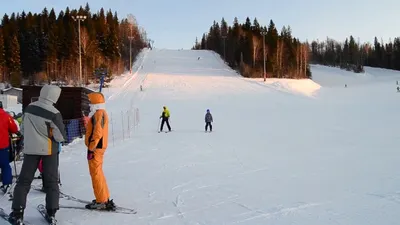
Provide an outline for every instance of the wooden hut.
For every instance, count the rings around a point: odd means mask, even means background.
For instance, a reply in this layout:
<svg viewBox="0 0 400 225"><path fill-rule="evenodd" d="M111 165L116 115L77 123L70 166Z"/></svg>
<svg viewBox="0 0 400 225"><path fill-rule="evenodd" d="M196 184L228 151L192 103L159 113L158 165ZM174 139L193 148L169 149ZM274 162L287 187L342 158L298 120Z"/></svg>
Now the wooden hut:
<svg viewBox="0 0 400 225"><path fill-rule="evenodd" d="M59 100L54 106L59 110L63 117L66 130L68 138L67 143L78 137L83 137L85 131L83 121L83 112L86 116L90 111L89 100L87 96L90 93L94 91L84 87L61 87L62 91ZM22 110L24 113L24 110L30 103L38 100L42 86L22 86Z"/></svg>

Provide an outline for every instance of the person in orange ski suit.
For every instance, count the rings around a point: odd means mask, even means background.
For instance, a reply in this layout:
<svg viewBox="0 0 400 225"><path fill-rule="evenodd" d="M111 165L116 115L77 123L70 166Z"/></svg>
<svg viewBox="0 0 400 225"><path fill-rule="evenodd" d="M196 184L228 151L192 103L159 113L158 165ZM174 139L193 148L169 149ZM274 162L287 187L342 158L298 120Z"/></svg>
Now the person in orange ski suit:
<svg viewBox="0 0 400 225"><path fill-rule="evenodd" d="M94 194L96 199L92 201L92 203L86 205L86 209L115 210L116 207L112 200L109 199L110 197L109 191L102 167L104 154L108 145L108 127L109 121L107 113L105 109L105 99L102 93L98 92L87 94L91 105L91 115L86 128L85 143L87 147L87 156Z"/></svg>

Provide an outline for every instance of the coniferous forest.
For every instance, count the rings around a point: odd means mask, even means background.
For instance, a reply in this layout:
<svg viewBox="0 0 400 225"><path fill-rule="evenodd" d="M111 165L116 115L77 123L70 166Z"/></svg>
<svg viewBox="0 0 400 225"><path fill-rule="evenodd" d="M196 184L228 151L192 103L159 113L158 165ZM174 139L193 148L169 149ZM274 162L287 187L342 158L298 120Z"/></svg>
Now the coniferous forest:
<svg viewBox="0 0 400 225"><path fill-rule="evenodd" d="M322 42L316 41L311 42L311 62L314 63L337 67L356 72L364 72L363 67L366 66L384 68L389 69L400 70L400 38L395 38L394 41L390 41L385 44L382 39L380 43L376 37L373 44L367 43L361 43L352 36L346 38L344 42L338 42L329 38L325 41Z"/></svg>
<svg viewBox="0 0 400 225"><path fill-rule="evenodd" d="M74 20L74 16L79 15L87 16L85 20L80 22L82 69L83 82L87 83L95 79L94 70L100 67L106 68L113 74L119 74L129 69L130 61L130 37L132 37L132 62L140 50L149 45L145 31L127 19L119 20L117 14L103 9L95 13L91 12L88 3L85 7L81 7L77 10L71 10L67 8L57 14L52 8L49 12L45 7L41 13L37 14L23 12L16 14L4 15L0 27L0 82L8 82L17 87L23 83L34 84L55 81L62 81L75 85L79 80L79 48L78 21Z"/></svg>
<svg viewBox="0 0 400 225"><path fill-rule="evenodd" d="M239 72L244 76L254 78L263 76L263 38L262 33L265 32L266 73L268 78L311 78L311 73L309 68L309 64L319 64L336 67L357 73L364 72L364 66L376 67L389 69L400 70L400 37L386 43L375 38L373 44L367 43L361 43L352 36L346 38L344 42L339 42L329 38L325 41L315 41L302 43L297 39L292 36L290 26L284 27L278 32L272 19L268 27L261 26L255 17L253 24L248 16L244 24L239 24L238 19L234 19L233 26L228 26L223 17L220 23L214 21L208 32L203 34L201 40L196 39L193 49L199 50L203 49L212 50L219 54L224 58L228 65Z"/></svg>
<svg viewBox="0 0 400 225"><path fill-rule="evenodd" d="M311 74L309 66L309 47L307 43L303 43L293 36L290 26L283 27L279 33L272 19L268 27L261 26L255 17L252 23L248 16L244 24L240 24L237 18L234 19L233 26L229 26L223 17L221 23L215 21L208 32L203 35L200 41L197 38L193 49L200 50L205 49L214 51L220 54L231 67L240 72L243 76L252 78L263 77L264 65L264 52L266 57L266 78L311 78ZM265 37L265 49L263 46L263 40Z"/></svg>

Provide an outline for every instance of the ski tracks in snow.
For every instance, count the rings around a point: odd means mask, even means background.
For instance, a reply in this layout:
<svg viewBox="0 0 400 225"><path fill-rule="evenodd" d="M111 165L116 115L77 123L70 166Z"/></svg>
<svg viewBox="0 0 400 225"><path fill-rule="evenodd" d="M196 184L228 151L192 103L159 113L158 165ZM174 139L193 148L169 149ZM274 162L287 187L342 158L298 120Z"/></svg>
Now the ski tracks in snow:
<svg viewBox="0 0 400 225"><path fill-rule="evenodd" d="M296 206L290 207L282 207L279 209L273 209L268 212L257 209L253 209L250 207L240 203L235 203L242 207L249 211L249 212L242 214L236 215L238 216L242 216L250 213L251 214L257 214L247 218L235 221L230 224L236 224L262 218L270 218L276 216L283 216L298 212L305 209L322 205L322 203L300 203Z"/></svg>

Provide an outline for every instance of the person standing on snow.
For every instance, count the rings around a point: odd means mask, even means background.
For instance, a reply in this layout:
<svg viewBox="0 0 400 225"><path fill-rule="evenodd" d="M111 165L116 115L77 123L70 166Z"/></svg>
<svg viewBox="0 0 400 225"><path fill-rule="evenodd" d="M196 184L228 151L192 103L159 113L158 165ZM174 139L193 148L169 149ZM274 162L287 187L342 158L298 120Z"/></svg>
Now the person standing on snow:
<svg viewBox="0 0 400 225"><path fill-rule="evenodd" d="M209 109L207 109L207 112L205 116L205 121L206 125L205 126L205 132L207 132L209 126L210 129L210 132L212 132L212 124L210 124L214 121L213 120L212 114L211 114Z"/></svg>
<svg viewBox="0 0 400 225"><path fill-rule="evenodd" d="M61 113L53 106L58 100L61 93L61 88L54 85L44 85L41 89L38 101L32 102L25 108L21 130L23 133L25 145L23 163L17 183L13 194L14 198L12 204L12 211L9 219L11 223L23 221L24 210L26 206L26 198L29 191L40 160L43 159L43 173L44 187L46 194L47 221L55 221L55 215L59 207L58 164L58 152L59 142L64 142L66 139L65 127L63 123L63 119Z"/></svg>
<svg viewBox="0 0 400 225"><path fill-rule="evenodd" d="M0 161L1 175L2 185L0 188L5 194L12 183L12 170L10 164L10 148L11 144L9 136L10 133L14 134L18 133L18 127L15 123L13 118L6 112L0 106Z"/></svg>
<svg viewBox="0 0 400 225"><path fill-rule="evenodd" d="M162 119L160 130L161 133L163 130L164 123L166 123L169 130L170 132L171 130L171 128L169 123L170 113L166 106L164 106L163 109L163 111L160 117L160 119Z"/></svg>
<svg viewBox="0 0 400 225"><path fill-rule="evenodd" d="M116 207L112 200L109 199L110 195L107 183L102 168L104 154L108 146L108 131L109 121L107 113L105 109L105 99L102 93L98 92L87 94L91 105L91 113L89 114L91 117L87 124L85 138L85 143L87 147L87 157L95 198L91 203L84 206L88 209L107 210L115 210Z"/></svg>

